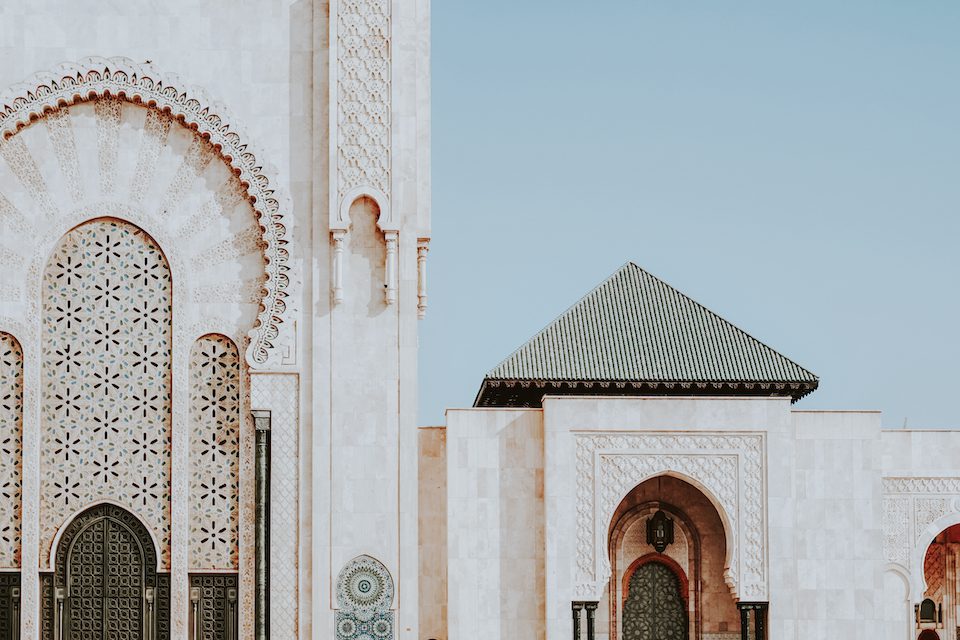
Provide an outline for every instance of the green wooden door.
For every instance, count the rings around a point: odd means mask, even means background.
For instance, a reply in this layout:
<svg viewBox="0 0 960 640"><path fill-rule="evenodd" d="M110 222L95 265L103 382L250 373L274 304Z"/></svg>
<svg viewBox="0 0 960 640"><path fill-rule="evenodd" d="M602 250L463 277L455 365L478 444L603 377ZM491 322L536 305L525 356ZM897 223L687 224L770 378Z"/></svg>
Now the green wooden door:
<svg viewBox="0 0 960 640"><path fill-rule="evenodd" d="M639 567L630 579L627 596L623 609L622 640L688 640L688 618L685 603L680 592L680 584L677 576L670 568L658 562L650 562Z"/></svg>
<svg viewBox="0 0 960 640"><path fill-rule="evenodd" d="M76 538L67 559L68 596L65 635L70 640L142 640L144 627L144 563L143 554L137 539L124 525L109 518L101 518L88 525Z"/></svg>

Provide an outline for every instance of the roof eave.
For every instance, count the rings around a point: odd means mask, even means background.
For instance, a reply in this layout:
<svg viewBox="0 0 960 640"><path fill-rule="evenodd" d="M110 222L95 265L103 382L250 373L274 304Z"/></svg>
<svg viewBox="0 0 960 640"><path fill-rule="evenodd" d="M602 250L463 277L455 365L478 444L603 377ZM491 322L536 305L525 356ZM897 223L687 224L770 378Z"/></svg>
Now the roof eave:
<svg viewBox="0 0 960 640"><path fill-rule="evenodd" d="M795 403L817 389L820 380L768 381L695 381L578 380L498 379L488 377L484 379L474 401L474 407L485 406L483 402L493 395L501 395L491 389L508 388L533 389L528 395L536 395L536 389L543 389L540 399L552 389L567 393L594 390L599 393L615 395L618 390L624 391L623 396L655 394L660 395L684 395L686 391L694 395L730 395L760 396L782 396L791 398L791 403ZM507 404L491 406L512 406Z"/></svg>

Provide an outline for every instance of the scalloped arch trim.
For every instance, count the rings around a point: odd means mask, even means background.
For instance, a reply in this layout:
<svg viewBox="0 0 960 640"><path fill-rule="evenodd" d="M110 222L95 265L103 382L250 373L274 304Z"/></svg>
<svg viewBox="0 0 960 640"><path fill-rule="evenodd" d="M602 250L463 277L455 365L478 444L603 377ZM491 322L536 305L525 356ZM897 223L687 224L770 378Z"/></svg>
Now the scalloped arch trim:
<svg viewBox="0 0 960 640"><path fill-rule="evenodd" d="M269 362L286 313L289 282L289 252L285 216L291 201L279 186L275 171L263 161L263 155L252 144L225 107L211 100L202 89L186 86L175 75L162 73L149 64L138 64L126 58L86 58L75 63L62 64L52 71L39 73L0 94L0 139L6 140L58 108L106 97L118 98L166 112L210 142L241 181L257 217L264 244L265 280L256 326L249 331L250 341L245 357L252 368L265 366Z"/></svg>

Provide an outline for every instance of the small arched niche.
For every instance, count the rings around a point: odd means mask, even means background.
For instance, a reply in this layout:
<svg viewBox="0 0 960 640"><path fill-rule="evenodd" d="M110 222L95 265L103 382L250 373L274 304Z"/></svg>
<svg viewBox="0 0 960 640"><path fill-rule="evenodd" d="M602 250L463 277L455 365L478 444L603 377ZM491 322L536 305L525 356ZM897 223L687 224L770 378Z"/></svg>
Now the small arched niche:
<svg viewBox="0 0 960 640"><path fill-rule="evenodd" d="M653 625L664 638L689 640L739 631L739 615L735 601L724 578L727 558L727 536L721 516L710 499L694 485L677 477L662 475L644 481L629 492L616 509L608 531L608 543L611 577L598 611L598 627L609 629L609 640L631 640L632 629ZM665 603L644 597L645 590L658 586L662 593L672 593L670 586L675 585L676 597ZM666 545L662 538L663 528L670 528ZM646 565L657 565L643 573L637 571ZM683 617L677 608L682 603Z"/></svg>

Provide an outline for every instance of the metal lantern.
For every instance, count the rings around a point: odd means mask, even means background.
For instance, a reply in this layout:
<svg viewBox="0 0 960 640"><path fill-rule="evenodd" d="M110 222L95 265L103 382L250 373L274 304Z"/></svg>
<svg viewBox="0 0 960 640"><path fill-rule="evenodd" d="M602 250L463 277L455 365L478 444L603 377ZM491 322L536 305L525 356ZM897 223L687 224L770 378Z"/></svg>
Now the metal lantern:
<svg viewBox="0 0 960 640"><path fill-rule="evenodd" d="M674 521L664 512L659 509L647 523L647 543L653 546L658 553L663 553L667 546L674 542Z"/></svg>

